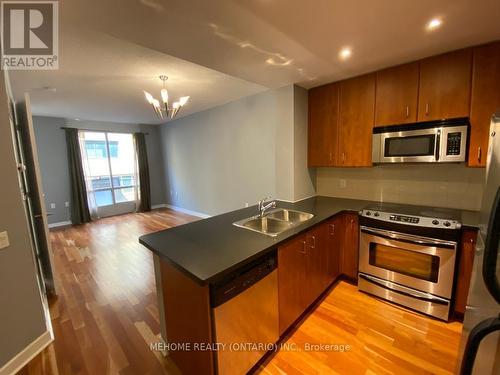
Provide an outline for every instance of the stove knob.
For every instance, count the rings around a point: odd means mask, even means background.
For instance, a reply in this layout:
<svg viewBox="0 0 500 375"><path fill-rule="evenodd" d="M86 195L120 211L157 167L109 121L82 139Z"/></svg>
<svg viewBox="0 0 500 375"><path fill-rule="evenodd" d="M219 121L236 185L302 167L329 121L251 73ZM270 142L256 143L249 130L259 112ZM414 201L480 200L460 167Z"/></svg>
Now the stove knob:
<svg viewBox="0 0 500 375"><path fill-rule="evenodd" d="M451 223L447 221L443 223L445 225L443 226L450 227Z"/></svg>
<svg viewBox="0 0 500 375"><path fill-rule="evenodd" d="M438 225L439 223L439 221L437 220L433 220L432 223L434 225Z"/></svg>
<svg viewBox="0 0 500 375"><path fill-rule="evenodd" d="M371 216L371 212L370 211L366 211L366 216Z"/></svg>
<svg viewBox="0 0 500 375"><path fill-rule="evenodd" d="M375 212L374 215L375 217L379 217L381 215L377 212Z"/></svg>

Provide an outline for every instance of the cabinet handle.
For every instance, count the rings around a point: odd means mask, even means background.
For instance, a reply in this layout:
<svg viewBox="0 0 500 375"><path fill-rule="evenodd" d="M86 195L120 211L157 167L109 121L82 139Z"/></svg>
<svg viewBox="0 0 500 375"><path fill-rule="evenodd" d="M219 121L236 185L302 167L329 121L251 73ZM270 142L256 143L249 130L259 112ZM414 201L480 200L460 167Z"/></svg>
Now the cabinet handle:
<svg viewBox="0 0 500 375"><path fill-rule="evenodd" d="M477 155L477 159L479 163L481 160L481 155L482 157L481 152L481 147L478 147Z"/></svg>
<svg viewBox="0 0 500 375"><path fill-rule="evenodd" d="M409 106L406 106L406 118L409 118L410 110L409 111Z"/></svg>
<svg viewBox="0 0 500 375"><path fill-rule="evenodd" d="M316 237L314 236L312 236L312 241L313 241L311 246L309 247L313 249L316 247Z"/></svg>
<svg viewBox="0 0 500 375"><path fill-rule="evenodd" d="M330 230L331 228L330 235L330 236L334 236L335 232L335 224L330 224Z"/></svg>
<svg viewBox="0 0 500 375"><path fill-rule="evenodd" d="M303 249L298 251L303 254L307 254L307 250L306 241L301 241L303 245L302 248Z"/></svg>
<svg viewBox="0 0 500 375"><path fill-rule="evenodd" d="M430 106L429 103L426 103L425 111L425 115L429 115Z"/></svg>
<svg viewBox="0 0 500 375"><path fill-rule="evenodd" d="M346 153L342 152L342 162L344 165L345 161L345 154Z"/></svg>
<svg viewBox="0 0 500 375"><path fill-rule="evenodd" d="M329 152L329 161L332 162L332 152Z"/></svg>

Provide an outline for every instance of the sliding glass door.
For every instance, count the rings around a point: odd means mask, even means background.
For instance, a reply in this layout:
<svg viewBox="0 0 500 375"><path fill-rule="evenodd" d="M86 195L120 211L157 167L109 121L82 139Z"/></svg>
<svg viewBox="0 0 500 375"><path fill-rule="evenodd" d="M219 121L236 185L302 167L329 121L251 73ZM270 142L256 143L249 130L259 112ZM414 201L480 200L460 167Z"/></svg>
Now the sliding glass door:
<svg viewBox="0 0 500 375"><path fill-rule="evenodd" d="M87 183L87 192L89 197L91 209L97 216L102 217L135 211L138 189L135 151L132 134L83 131L81 133L83 160Z"/></svg>

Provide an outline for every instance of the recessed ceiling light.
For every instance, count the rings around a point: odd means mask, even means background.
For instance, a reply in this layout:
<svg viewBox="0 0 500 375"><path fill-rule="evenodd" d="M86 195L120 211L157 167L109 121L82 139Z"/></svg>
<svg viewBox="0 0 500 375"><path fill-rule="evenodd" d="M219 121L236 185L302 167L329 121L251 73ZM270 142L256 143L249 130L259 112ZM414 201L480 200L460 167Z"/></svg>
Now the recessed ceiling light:
<svg viewBox="0 0 500 375"><path fill-rule="evenodd" d="M440 18L433 18L428 22L426 26L427 30L432 31L438 28L442 25L442 19Z"/></svg>
<svg viewBox="0 0 500 375"><path fill-rule="evenodd" d="M352 52L351 48L347 47L345 47L340 50L339 55L340 59L345 60L351 57L352 53Z"/></svg>

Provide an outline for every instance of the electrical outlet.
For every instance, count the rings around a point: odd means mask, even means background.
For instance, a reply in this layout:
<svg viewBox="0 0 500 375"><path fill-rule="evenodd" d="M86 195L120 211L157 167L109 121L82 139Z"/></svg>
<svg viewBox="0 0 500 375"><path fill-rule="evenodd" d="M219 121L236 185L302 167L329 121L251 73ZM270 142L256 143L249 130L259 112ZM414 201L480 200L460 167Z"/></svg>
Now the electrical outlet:
<svg viewBox="0 0 500 375"><path fill-rule="evenodd" d="M54 203L50 203L50 207L51 209L55 209L56 208L56 204Z"/></svg>
<svg viewBox="0 0 500 375"><path fill-rule="evenodd" d="M9 246L10 246L8 235L8 232L6 231L2 231L4 232L0 232L0 249L3 249Z"/></svg>
<svg viewBox="0 0 500 375"><path fill-rule="evenodd" d="M249 203L247 201L245 204L245 207L249 207Z"/></svg>
<svg viewBox="0 0 500 375"><path fill-rule="evenodd" d="M69 202L67 202L69 201L65 202L65 207L69 207Z"/></svg>
<svg viewBox="0 0 500 375"><path fill-rule="evenodd" d="M347 184L345 179L340 179L340 188L346 188L346 186Z"/></svg>

